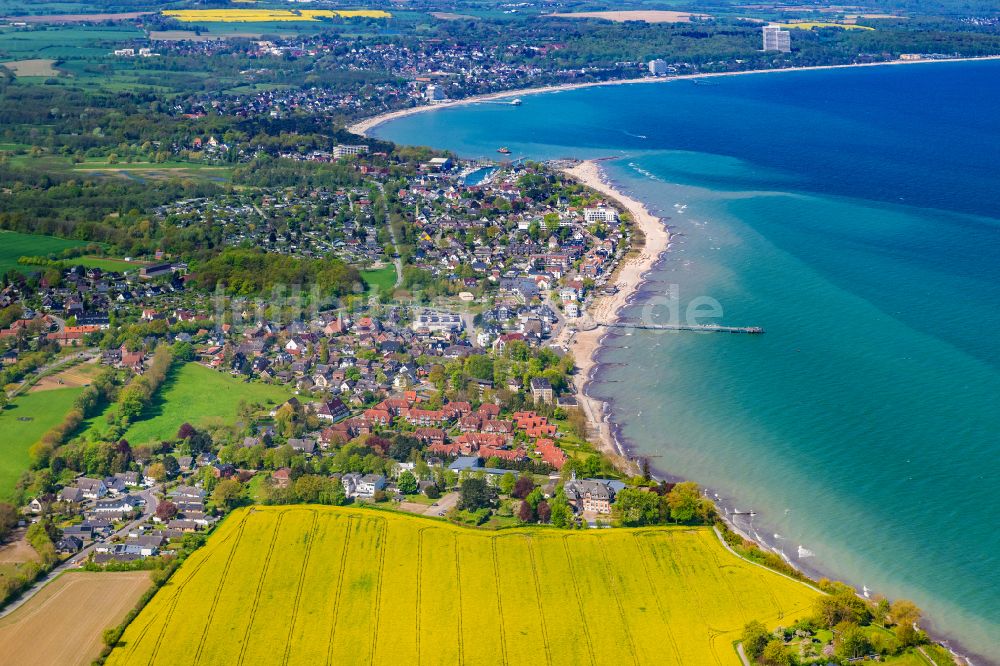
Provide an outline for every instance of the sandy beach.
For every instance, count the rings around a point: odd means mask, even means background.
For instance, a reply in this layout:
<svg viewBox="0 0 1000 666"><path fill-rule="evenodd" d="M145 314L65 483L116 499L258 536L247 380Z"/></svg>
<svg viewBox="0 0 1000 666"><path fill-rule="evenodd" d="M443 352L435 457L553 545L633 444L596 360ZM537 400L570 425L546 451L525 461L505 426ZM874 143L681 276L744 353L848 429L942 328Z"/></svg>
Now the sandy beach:
<svg viewBox="0 0 1000 666"><path fill-rule="evenodd" d="M614 424L607 421L607 407L604 402L588 395L587 390L599 366L596 359L608 329L594 324L613 322L642 284L645 275L669 249L671 238L664 221L651 213L643 203L622 193L609 183L598 160L582 162L562 172L617 202L629 211L641 238L635 238L630 251L621 261L608 283L619 288L615 294L596 297L587 305L578 327L564 327L553 342L566 348L573 354L577 368L574 383L578 401L591 426L591 440L613 459L618 468L627 473L638 473L638 462L629 458L630 452L622 449L616 438ZM348 128L352 132L365 134L381 124L397 118L433 110L492 100L524 97L535 94L608 85L622 85L757 74L897 65L998 60L1000 56L938 60L896 61L879 63L762 70L662 78L647 77L628 80L547 86L540 88L516 90L416 107L388 113L359 122ZM767 540L773 531L764 528L769 525L763 517L755 525L738 521L735 512L738 498L727 496L724 488L716 488L721 496L705 485L706 497L712 497L732 528L767 551L783 553ZM832 574L817 561L800 559L788 562L814 579ZM924 619L925 628L934 632L932 620ZM961 646L952 641L951 650L964 651ZM738 503L746 515L746 501Z"/></svg>
<svg viewBox="0 0 1000 666"><path fill-rule="evenodd" d="M392 120L411 115L440 109L501 99L600 86L641 84L648 83L668 83L674 81L761 74L768 74L867 67L963 62L1000 59L1000 56L986 56L977 58L956 58L948 59L898 60L885 62L770 69L685 75L669 77L656 77L648 76L630 79L564 84L498 92L455 100L450 100L388 112L359 121L347 127L347 131L364 136L375 127Z"/></svg>
<svg viewBox="0 0 1000 666"><path fill-rule="evenodd" d="M620 192L607 182L597 161L585 161L573 167L565 169L564 173L591 188L618 202L628 210L637 229L644 238L643 244L634 243L617 268L610 282L618 288L614 294L597 297L589 305L582 320L582 330L573 331L565 327L556 341L567 347L574 356L577 369L574 381L578 400L592 426L601 449L615 460L623 470L635 470L635 465L619 447L605 418L605 403L587 395L587 388L596 364L595 358L607 329L599 326L590 328L589 323L600 324L615 321L619 310L625 305L641 284L644 276L670 245L670 233L661 219L650 212L643 203Z"/></svg>
<svg viewBox="0 0 1000 666"><path fill-rule="evenodd" d="M583 319L601 323L614 321L619 310L637 289L646 273L669 246L670 235L662 220L651 214L643 203L619 192L606 182L597 161L585 161L563 172L620 203L631 213L638 228L646 238L643 246L636 245L618 268L614 280L619 292L598 298L587 308ZM963 62L1000 59L1000 55L978 58L899 60L885 62L710 73L665 77L646 77L609 81L565 84L506 91L441 102L388 112L355 123L347 128L350 132L364 136L377 126L402 117L447 108L501 99L601 86L658 83L709 78L867 67ZM578 398L592 424L602 450L615 459L622 469L636 469L636 465L620 448L605 418L605 404L586 395L586 388L596 364L594 359L606 329L598 326L592 330L573 331L564 329L554 343L565 345L574 355L578 369L575 382Z"/></svg>

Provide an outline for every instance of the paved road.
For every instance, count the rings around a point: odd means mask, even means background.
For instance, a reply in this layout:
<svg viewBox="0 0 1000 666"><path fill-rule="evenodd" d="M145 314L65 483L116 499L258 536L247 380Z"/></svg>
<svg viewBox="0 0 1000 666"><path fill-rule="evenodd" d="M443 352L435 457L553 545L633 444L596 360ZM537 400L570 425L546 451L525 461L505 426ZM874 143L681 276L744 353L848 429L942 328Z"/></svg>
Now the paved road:
<svg viewBox="0 0 1000 666"><path fill-rule="evenodd" d="M75 555L53 569L44 577L38 581L0 612L0 618L4 617L23 605L59 575L64 572L81 566L87 559L90 553L94 551L99 542L95 541ZM159 485L136 494L144 498L145 503L141 517L127 524L103 541L108 541L115 536L122 536L127 535L129 531L137 527L153 515L159 502L155 493L162 489Z"/></svg>
<svg viewBox="0 0 1000 666"><path fill-rule="evenodd" d="M446 515L450 510L456 506L461 495L457 492L450 492L441 497L437 502L438 506L434 507L429 507L425 514L428 515Z"/></svg>

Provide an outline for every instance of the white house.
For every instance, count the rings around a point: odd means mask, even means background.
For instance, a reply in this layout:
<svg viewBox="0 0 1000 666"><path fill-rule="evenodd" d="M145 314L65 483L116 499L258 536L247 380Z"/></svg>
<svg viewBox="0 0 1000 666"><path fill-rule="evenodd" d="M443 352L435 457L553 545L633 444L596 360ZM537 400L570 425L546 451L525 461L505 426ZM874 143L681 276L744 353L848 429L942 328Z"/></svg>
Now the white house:
<svg viewBox="0 0 1000 666"><path fill-rule="evenodd" d="M77 480L76 487L80 489L82 497L85 499L95 500L105 496L109 492L103 480L83 477Z"/></svg>
<svg viewBox="0 0 1000 666"><path fill-rule="evenodd" d="M386 480L384 476L375 474L368 474L363 476L357 473L347 473L342 478L342 483L345 489L345 493L348 497L365 498L372 498L376 492L385 488Z"/></svg>

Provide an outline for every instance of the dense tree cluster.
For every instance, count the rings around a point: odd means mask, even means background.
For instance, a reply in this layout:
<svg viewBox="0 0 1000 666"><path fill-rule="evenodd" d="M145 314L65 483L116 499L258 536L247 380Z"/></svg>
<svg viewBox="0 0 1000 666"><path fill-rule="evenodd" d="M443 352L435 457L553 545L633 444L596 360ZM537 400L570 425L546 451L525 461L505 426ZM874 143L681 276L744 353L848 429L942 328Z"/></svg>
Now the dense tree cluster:
<svg viewBox="0 0 1000 666"><path fill-rule="evenodd" d="M897 655L910 648L927 642L927 636L916 627L922 613L913 602L903 599L891 603L883 597L868 600L860 596L846 584L824 580L818 583L827 594L817 598L811 615L787 627L780 627L772 633L759 621L753 621L745 625L741 639L744 652L751 662L765 666L790 666L799 662L799 656L808 659L820 658L819 646L813 638L820 629L832 631L833 655L839 663L848 663L875 654L881 657Z"/></svg>
<svg viewBox="0 0 1000 666"><path fill-rule="evenodd" d="M230 294L244 296L265 293L276 287L281 288L318 286L324 296L341 296L349 294L360 288L361 281L359 272L338 259L306 259L254 250L238 248L229 248L200 266L197 273L198 284L206 288L213 288L221 284Z"/></svg>
<svg viewBox="0 0 1000 666"><path fill-rule="evenodd" d="M652 487L631 487L621 490L616 496L612 515L615 523L625 526L637 526L663 524L670 522L684 524L710 524L717 518L714 504L702 495L698 485L693 482L683 482L676 484L662 484Z"/></svg>

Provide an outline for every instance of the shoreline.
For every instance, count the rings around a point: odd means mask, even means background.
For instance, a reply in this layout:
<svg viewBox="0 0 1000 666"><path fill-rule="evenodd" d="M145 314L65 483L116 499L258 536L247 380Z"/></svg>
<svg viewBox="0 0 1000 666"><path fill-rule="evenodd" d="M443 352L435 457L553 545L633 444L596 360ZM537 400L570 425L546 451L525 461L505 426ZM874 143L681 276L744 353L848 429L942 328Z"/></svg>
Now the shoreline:
<svg viewBox="0 0 1000 666"><path fill-rule="evenodd" d="M595 297L587 306L582 319L602 323L617 321L621 309L629 304L643 283L646 275L670 248L671 235L663 219L651 213L644 203L625 194L612 185L597 160L586 160L572 167L562 169L562 173L602 194L627 210L634 226L643 236L642 247L632 244L608 281L617 287L616 293ZM573 355L576 367L574 382L577 398L595 434L600 449L611 458L626 472L635 471L636 464L614 434L614 424L608 419L607 403L591 396L587 390L599 365L597 358L607 332L600 327L571 331L565 325L555 342L563 344Z"/></svg>
<svg viewBox="0 0 1000 666"><path fill-rule="evenodd" d="M689 74L677 76L658 77L646 76L637 78L577 83L568 83L510 90L473 96L456 100L449 100L434 104L428 104L386 112L356 122L345 128L351 133L367 137L370 131L387 122L419 113L508 98L588 88L592 87L652 83L667 83L675 81L737 76L845 69L853 68L942 63L988 61L1000 59L1000 55L989 56L937 59L905 60L896 60L879 62L764 69L729 72Z"/></svg>
<svg viewBox="0 0 1000 666"><path fill-rule="evenodd" d="M591 320L601 323L616 321L622 308L633 303L649 272L665 258L671 247L671 234L664 219L652 214L647 204L621 192L600 166L600 162L619 158L612 157L585 160L560 172L597 191L625 208L644 237L642 246L632 245L607 282L620 287L615 294L598 296L585 306L580 322ZM615 332L598 327L588 330L571 330L565 325L553 344L561 344L573 354L576 367L573 383L579 405L583 409L592 430L592 439L624 474L640 474L642 470L637 460L617 435L618 425L612 420L610 403L589 395L588 388L598 377L601 364L598 358L606 336ZM822 561L806 562L800 557L792 558L786 550L794 550L793 544L771 543L760 531L770 534L775 530L764 515L755 526L753 516L739 510L738 498L726 494L724 489L716 489L702 485L702 494L716 505L721 520L734 532L766 552L774 553L806 577L811 585L821 578L831 578L855 586L833 571L825 568ZM958 662L972 666L988 658L970 651L955 637L937 628L932 618L922 617L920 627L931 636L931 640L944 646ZM670 482L689 480L653 465L649 466L653 478ZM862 598L866 597L855 588L855 593Z"/></svg>
<svg viewBox="0 0 1000 666"><path fill-rule="evenodd" d="M663 259L670 246L670 234L664 219L653 214L646 204L621 192L599 164L618 156L585 160L560 172L595 190L628 210L644 240L633 237L630 250L620 261L608 283L621 287L616 294L596 296L585 305L580 322L590 319L603 323L615 320L623 307L632 303L645 281L645 275ZM566 326L552 342L563 345L574 354L577 370L572 382L592 432L589 438L626 474L639 473L639 461L632 458L626 442L621 441L611 414L612 404L588 395L587 389L599 376L601 363L597 359L607 335L614 335L613 331L601 329L571 331ZM648 83L664 83L676 80L757 74L896 65L1000 60L1000 55L977 58L958 58L941 60L898 61L845 65L836 65L691 75L669 78L648 78L560 85L502 92L399 110L376 116L349 126L348 131L363 134L388 121L418 113L511 97L609 85ZM812 581L825 577L848 582L820 559L804 562L798 558L789 559L782 544L772 543L759 532L771 528L767 516L760 516L757 524L736 512L738 498L729 495L723 490L703 486L704 494L719 507L721 517L732 530L767 552L777 553ZM960 664L992 663L991 659L967 648L959 638L938 628L932 618L924 617L920 623L934 641L948 649ZM653 464L652 471L655 477L670 481L680 479Z"/></svg>

